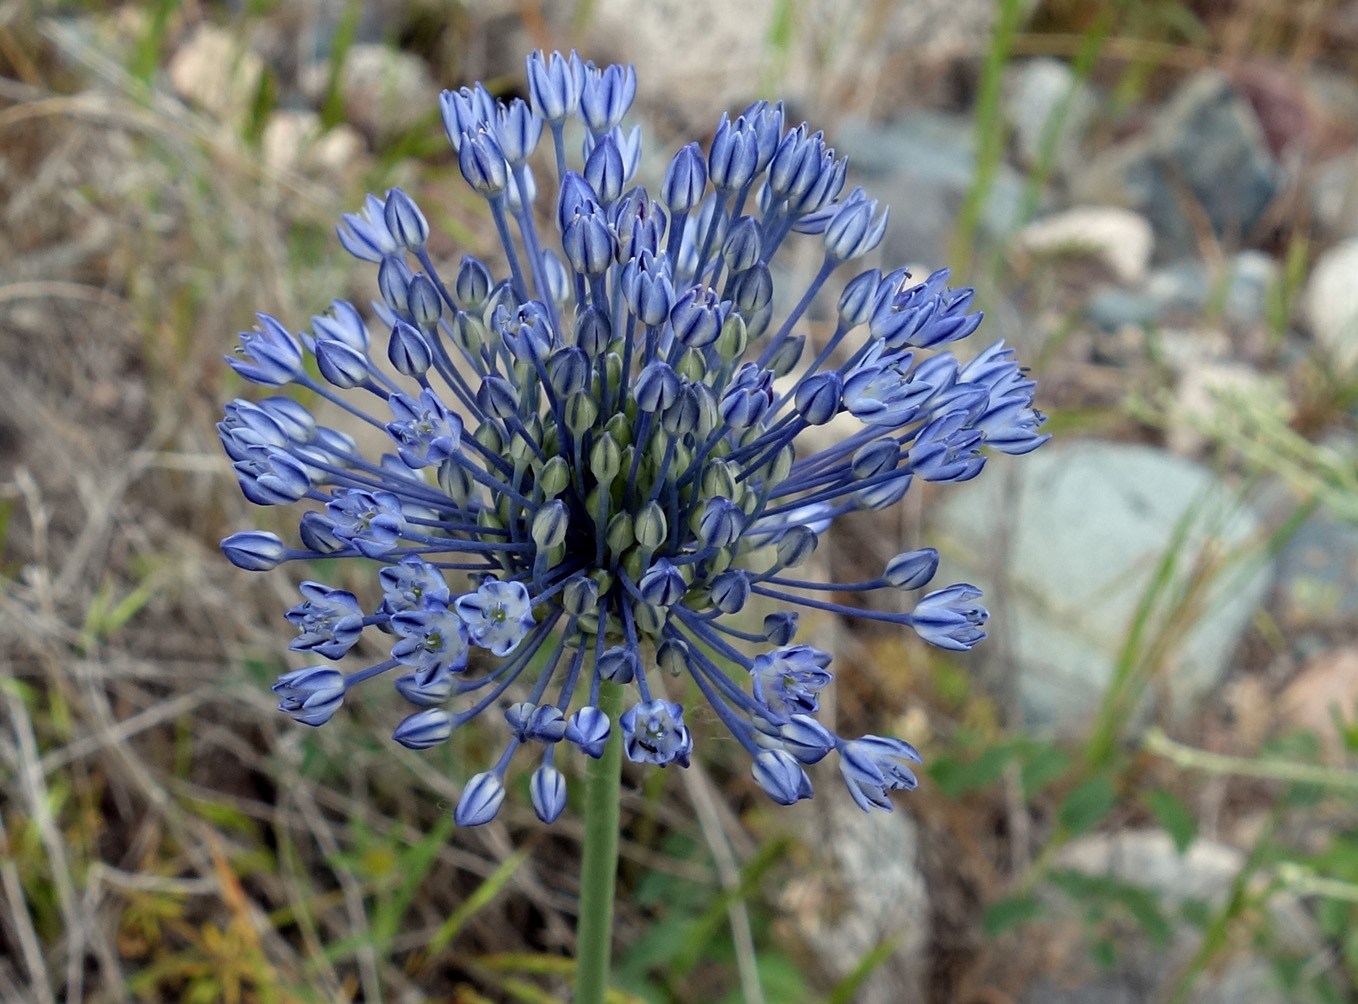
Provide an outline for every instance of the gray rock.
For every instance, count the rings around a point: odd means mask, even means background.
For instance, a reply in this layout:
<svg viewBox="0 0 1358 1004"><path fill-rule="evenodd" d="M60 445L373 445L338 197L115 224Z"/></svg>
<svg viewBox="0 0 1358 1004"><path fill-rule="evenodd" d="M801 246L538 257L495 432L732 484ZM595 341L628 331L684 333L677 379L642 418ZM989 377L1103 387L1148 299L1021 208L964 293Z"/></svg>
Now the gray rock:
<svg viewBox="0 0 1358 1004"><path fill-rule="evenodd" d="M1032 221L1018 234L1015 242L1017 247L1037 257L1093 257L1102 263L1119 282L1134 286L1145 278L1153 247L1153 234L1149 223L1138 214L1121 208L1101 206L1078 206Z"/></svg>
<svg viewBox="0 0 1358 1004"><path fill-rule="evenodd" d="M1288 631L1324 630L1358 622L1358 528L1337 521L1320 512L1306 522L1279 553L1273 605L1281 625Z"/></svg>
<svg viewBox="0 0 1358 1004"><path fill-rule="evenodd" d="M1030 166L1038 163L1047 126L1053 115L1064 115L1056 141L1054 166L1063 173L1068 173L1080 163L1082 142L1097 106L1093 93L1084 82L1080 81L1067 63L1050 57L1041 57L1027 61L1013 71L1007 82L1004 111L1011 128L1017 154L1023 163Z"/></svg>
<svg viewBox="0 0 1358 1004"><path fill-rule="evenodd" d="M794 926L796 937L808 946L824 974L836 981L849 974L865 954L890 937L896 940L896 951L858 988L855 1004L918 1004L923 1001L931 933L928 891L920 865L919 827L906 812L864 814L854 806L841 784L827 782L814 799L788 810L785 816L814 856L814 863L785 885L778 903Z"/></svg>
<svg viewBox="0 0 1358 1004"><path fill-rule="evenodd" d="M1335 246L1324 253L1314 266L1306 288L1304 300L1305 314L1312 334L1339 367L1347 369L1358 365L1358 239L1352 239Z"/></svg>
<svg viewBox="0 0 1358 1004"><path fill-rule="evenodd" d="M1179 972L1192 957L1201 940L1201 932L1177 921L1180 906L1190 899L1215 908L1225 900L1246 858L1238 848L1198 838L1180 855L1169 836L1161 830L1134 830L1083 837L1062 848L1055 867L1094 878L1110 879L1151 892L1161 916L1172 926L1168 943L1155 945L1134 923L1117 924L1115 929L1118 958L1112 970L1098 970L1077 952L1065 961L1062 972L1052 973L1030 985L1019 999L1026 1004L1106 1004L1110 1001L1149 1004L1166 999ZM1283 1004L1291 999L1282 990L1267 959L1237 951L1229 953L1199 979L1187 999L1195 1004ZM1267 915L1277 945L1293 953L1312 955L1324 947L1311 919L1295 896L1283 893L1270 897ZM1044 896L1057 919L1051 923L1067 929L1087 925L1084 912L1092 904L1076 902L1063 893ZM1069 933L1064 937L1048 929L1051 941L1072 940Z"/></svg>
<svg viewBox="0 0 1358 1004"><path fill-rule="evenodd" d="M1198 516L1181 555L1189 561L1204 543L1204 523L1217 528L1216 538L1229 550L1257 535L1260 521L1249 509L1236 508L1231 493L1207 469L1170 453L1144 446L1078 441L1052 444L1018 461L995 458L987 475L953 492L934 513L933 530L946 562L935 581L941 585L957 581L973 582L988 594L996 643L1007 645L1019 709L1026 724L1069 734L1082 732L1111 678L1127 629L1182 515L1191 508ZM1219 580L1207 588L1201 614L1171 654L1163 676L1172 713L1185 713L1218 683L1245 626L1267 589L1270 574L1265 569L1244 582L1232 576L1228 593Z"/></svg>
<svg viewBox="0 0 1358 1004"><path fill-rule="evenodd" d="M882 5L845 3L841 0L804 0L797 7L797 28L779 45L760 40L786 9L781 0L749 0L736 4L721 0L595 0L585 29L590 43L580 49L594 56L635 62L639 69L638 105L658 111L660 118L711 129L720 111L741 109L772 86L778 96L809 108L828 95L837 95L832 107L841 108L846 99L862 108L866 94L900 85L891 77L901 71L896 55L908 50L913 64L938 65L985 49L997 11L992 0L928 0Z"/></svg>
<svg viewBox="0 0 1358 1004"><path fill-rule="evenodd" d="M348 120L367 135L381 141L392 139L413 126L423 118L433 115L438 107L438 91L425 61L411 53L381 45L364 43L350 46L338 82ZM299 86L311 101L318 102L323 98L331 73L330 64L317 62L305 67L299 76Z"/></svg>
<svg viewBox="0 0 1358 1004"><path fill-rule="evenodd" d="M1350 151L1320 163L1315 170L1313 181L1308 190L1312 210L1316 219L1328 232L1337 237L1358 237L1358 151Z"/></svg>
<svg viewBox="0 0 1358 1004"><path fill-rule="evenodd" d="M1143 325L1155 322L1159 315L1155 299L1149 293L1128 290L1112 286L1100 286L1093 291L1086 305L1086 315L1091 322L1108 331L1115 331L1126 325Z"/></svg>
<svg viewBox="0 0 1358 1004"><path fill-rule="evenodd" d="M1205 264L1195 259L1181 259L1152 270L1146 284L1146 291L1156 305L1156 319L1162 323L1169 320L1195 320L1201 317L1211 295L1212 287L1211 277Z"/></svg>
<svg viewBox="0 0 1358 1004"><path fill-rule="evenodd" d="M1269 291L1277 280L1279 272L1278 264L1265 252L1254 250L1245 250L1232 257L1230 269L1230 278L1223 307L1223 315L1228 321L1241 327L1251 327L1263 322Z"/></svg>
<svg viewBox="0 0 1358 1004"><path fill-rule="evenodd" d="M1283 186L1282 170L1269 149L1253 108L1221 72L1206 70L1189 79L1162 113L1149 134L1117 145L1100 156L1073 180L1073 192L1079 200L1120 204L1144 213L1156 228L1158 253L1166 257L1196 254L1199 241L1191 218L1200 213L1222 243L1237 245L1246 238Z"/></svg>
<svg viewBox="0 0 1358 1004"><path fill-rule="evenodd" d="M975 174L975 134L968 118L921 110L892 125L874 125L851 119L833 131L837 152L849 155L853 181L895 208L883 246L883 257L890 262L914 262L936 267L945 261L959 210ZM1000 165L985 205L981 225L985 233L1003 238L1018 226L1023 182L1018 173L1006 165Z"/></svg>
<svg viewBox="0 0 1358 1004"><path fill-rule="evenodd" d="M1202 261L1192 258L1179 259L1151 270L1143 286L1135 291L1105 286L1096 289L1087 303L1086 312L1091 321L1112 331L1121 325L1153 323L1163 325L1200 322L1210 310L1219 309L1221 318L1236 327L1249 328L1263 322L1268 293L1278 274L1278 265L1264 251L1248 250L1234 255L1216 275Z"/></svg>

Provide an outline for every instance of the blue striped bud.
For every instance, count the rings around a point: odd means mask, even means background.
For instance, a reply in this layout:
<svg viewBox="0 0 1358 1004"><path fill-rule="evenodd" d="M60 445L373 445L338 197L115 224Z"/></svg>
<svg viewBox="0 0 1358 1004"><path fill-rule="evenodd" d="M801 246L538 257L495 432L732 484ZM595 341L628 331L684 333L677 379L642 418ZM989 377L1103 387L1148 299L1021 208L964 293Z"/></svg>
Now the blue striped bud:
<svg viewBox="0 0 1358 1004"><path fill-rule="evenodd" d="M590 201L579 206L574 216L566 223L562 239L562 247L571 268L578 273L590 276L602 275L613 262L617 248L617 239L597 203Z"/></svg>
<svg viewBox="0 0 1358 1004"><path fill-rule="evenodd" d="M329 339L318 339L313 350L321 376L332 384L342 389L349 389L364 385L369 379L369 362L364 354L341 342Z"/></svg>
<svg viewBox="0 0 1358 1004"><path fill-rule="evenodd" d="M894 557L887 563L883 577L885 581L891 585L904 590L916 589L926 585L933 577L937 570L939 562L939 552L931 547L902 553Z"/></svg>
<svg viewBox="0 0 1358 1004"><path fill-rule="evenodd" d="M279 537L272 533L261 531L244 531L231 534L220 542L221 551L231 563L244 570L257 571L272 570L287 558L287 549Z"/></svg>
<svg viewBox="0 0 1358 1004"><path fill-rule="evenodd" d="M543 120L534 113L529 103L519 98L514 98L506 105L498 106L496 120L496 134L499 146L506 160L512 165L518 166L526 161L537 147L543 127Z"/></svg>
<svg viewBox="0 0 1358 1004"><path fill-rule="evenodd" d="M429 749L446 741L451 737L454 722L453 715L441 708L430 707L414 713L401 721L393 732L392 738L402 745L414 750Z"/></svg>
<svg viewBox="0 0 1358 1004"><path fill-rule="evenodd" d="M728 229L721 253L724 262L732 274L741 273L751 268L760 261L762 253L759 224L752 216L740 216Z"/></svg>
<svg viewBox="0 0 1358 1004"><path fill-rule="evenodd" d="M797 409L805 421L812 425L823 425L830 421L839 411L842 397L843 379L838 371L827 371L810 376L798 387L794 400Z"/></svg>
<svg viewBox="0 0 1358 1004"><path fill-rule="evenodd" d="M470 187L478 193L488 197L503 193L508 183L508 172L505 157L494 137L487 126L481 126L476 131L464 134L458 154L460 170Z"/></svg>
<svg viewBox="0 0 1358 1004"><path fill-rule="evenodd" d="M877 268L862 273L846 284L839 300L837 308L840 326L848 329L867 323L872 311L878 287L881 282L881 272Z"/></svg>
<svg viewBox="0 0 1358 1004"><path fill-rule="evenodd" d="M727 498L715 497L706 503L699 521L699 535L705 545L721 548L729 546L738 540L745 527L746 517L742 509Z"/></svg>
<svg viewBox="0 0 1358 1004"><path fill-rule="evenodd" d="M762 626L764 635L767 641L776 646L786 645L792 642L796 635L799 623L799 615L794 611L778 611L765 617Z"/></svg>
<svg viewBox="0 0 1358 1004"><path fill-rule="evenodd" d="M661 200L676 217L689 211L702 201L707 181L707 168L700 146L696 143L689 143L676 152L667 168L661 187Z"/></svg>
<svg viewBox="0 0 1358 1004"><path fill-rule="evenodd" d="M743 118L739 118L733 123L724 114L711 144L708 157L708 172L710 180L719 193L728 193L739 189L755 176L760 151L758 138L752 125Z"/></svg>
<svg viewBox="0 0 1358 1004"><path fill-rule="evenodd" d="M661 558L643 575L637 587L643 600L655 606L668 607L682 599L687 590L687 584L678 569L667 559Z"/></svg>
<svg viewBox="0 0 1358 1004"><path fill-rule="evenodd" d="M635 398L639 409L644 412L657 412L669 407L677 398L680 386L678 376L668 364L660 360L656 360L644 367L637 378L634 387Z"/></svg>
<svg viewBox="0 0 1358 1004"><path fill-rule="evenodd" d="M609 65L600 70L591 63L586 63L579 103L580 117L588 129L597 136L619 125L634 99L637 85L635 70L632 65Z"/></svg>
<svg viewBox="0 0 1358 1004"><path fill-rule="evenodd" d="M494 100L479 82L474 88L462 88L457 91L444 90L440 96L440 111L445 133L455 153L460 151L464 134L473 133L480 128L491 126L495 120Z"/></svg>
<svg viewBox="0 0 1358 1004"><path fill-rule="evenodd" d="M785 750L764 750L755 756L752 771L755 782L779 805L792 805L799 800L812 797L813 791L811 783L805 772L794 758Z"/></svg>
<svg viewBox="0 0 1358 1004"><path fill-rule="evenodd" d="M606 744L611 732L611 724L609 718L600 708L586 705L571 715L568 720L565 739L575 745L585 754L595 759L602 757Z"/></svg>
<svg viewBox="0 0 1358 1004"><path fill-rule="evenodd" d="M639 662L636 652L629 646L620 646L607 649L600 655L597 665L597 670L603 679L619 685L626 684L635 678Z"/></svg>
<svg viewBox="0 0 1358 1004"><path fill-rule="evenodd" d="M745 606L750 594L750 586L748 573L738 569L730 569L714 577L709 585L709 593L713 603L721 612L729 614L737 613Z"/></svg>
<svg viewBox="0 0 1358 1004"><path fill-rule="evenodd" d="M454 286L454 295L461 306L469 310L476 310L482 307L489 298L494 281L489 268L477 258L470 255L464 255L459 266Z"/></svg>
<svg viewBox="0 0 1358 1004"><path fill-rule="evenodd" d="M505 797L505 791L501 779L493 772L483 772L475 775L468 781L454 812L454 819L458 826L473 826L485 824L494 819Z"/></svg>
<svg viewBox="0 0 1358 1004"><path fill-rule="evenodd" d="M417 324L423 328L434 328L442 314L443 301L432 280L424 273L416 273L411 278L407 289L408 311Z"/></svg>
<svg viewBox="0 0 1358 1004"><path fill-rule="evenodd" d="M597 194L599 202L604 205L612 204L621 194L624 180L624 169L623 160L617 144L612 136L605 135L595 143L585 163L584 172L585 179Z"/></svg>
<svg viewBox="0 0 1358 1004"><path fill-rule="evenodd" d="M429 230L427 221L412 198L400 188L393 188L387 192L384 211L384 220L387 230L399 247L417 251L424 246L428 238Z"/></svg>
<svg viewBox="0 0 1358 1004"><path fill-rule="evenodd" d="M409 315L409 284L413 274L404 260L394 255L387 255L381 262L378 273L378 285L384 302L394 314L404 316Z"/></svg>
<svg viewBox="0 0 1358 1004"><path fill-rule="evenodd" d="M419 330L403 321L398 320L393 328L388 345L388 358L397 371L407 376L416 377L422 376L429 368L432 362L431 350L425 338Z"/></svg>
<svg viewBox="0 0 1358 1004"><path fill-rule="evenodd" d="M548 123L559 125L578 109L584 76L584 67L573 50L569 59L554 51L548 59L538 50L527 56L526 68L530 100L533 112Z"/></svg>
<svg viewBox="0 0 1358 1004"><path fill-rule="evenodd" d="M543 823L553 823L565 809L567 802L567 789L565 779L561 772L549 764L545 763L534 772L530 781L530 796L535 813Z"/></svg>

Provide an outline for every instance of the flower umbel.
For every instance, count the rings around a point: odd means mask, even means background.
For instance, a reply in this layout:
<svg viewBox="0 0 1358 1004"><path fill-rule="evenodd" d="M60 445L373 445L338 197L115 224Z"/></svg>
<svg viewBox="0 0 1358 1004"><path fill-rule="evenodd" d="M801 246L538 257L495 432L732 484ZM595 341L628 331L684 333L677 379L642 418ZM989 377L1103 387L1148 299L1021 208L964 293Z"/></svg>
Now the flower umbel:
<svg viewBox="0 0 1358 1004"><path fill-rule="evenodd" d="M926 548L899 554L870 582L824 583L795 575L835 519L895 504L915 480L964 481L981 473L988 451L1025 454L1045 442L1030 380L1001 341L964 365L944 347L977 331L971 291L949 289L946 269L913 286L906 271L864 270L840 286L835 329L808 362L802 320L844 265L876 249L888 217L861 189L843 194L846 162L804 125L785 131L782 105L760 102L719 125L709 151L689 143L670 162L656 200L634 182L642 136L621 126L637 88L633 69L535 53L527 62L529 100L496 101L481 85L442 95L442 121L467 183L484 198L504 248L507 278L468 255L446 281L426 247L430 227L411 195L396 188L343 218L338 237L351 255L378 266L374 314L387 336L384 360L357 308L340 300L297 335L265 314L228 362L246 380L270 388L293 385L347 410L389 438L391 452L375 460L285 396L230 403L218 430L247 499L265 506L309 501L295 547L268 533L244 531L222 541L227 559L250 571L323 556L376 560L380 603L367 615L354 594L309 581L288 617L300 630L292 648L334 661L352 652L370 627L387 635L390 658L350 674L318 665L285 674L275 687L282 710L313 726L329 720L351 686L385 673L416 710L397 727L394 740L416 750L438 745L491 705L503 708L509 737L497 762L468 781L455 815L463 826L489 822L505 798L505 772L520 746L541 754L529 785L536 814L549 823L566 807L566 781L554 762L562 741L597 759L615 727L632 761L687 766L694 744L681 707L660 693L658 671L687 677L750 756L755 782L783 805L812 795L805 767L836 751L846 786L861 807L890 809L889 791L914 787L915 750L897 739L841 739L816 720L820 691L832 682L831 655L795 641L796 612L772 613L757 630L737 619L753 597L908 626L934 646L966 650L985 637L978 590L962 583L931 592L903 615L841 605L834 592L921 588L934 577L938 554ZM776 299L770 263L786 241L801 238L820 244L822 264L806 288ZM614 721L597 706L602 683L634 685L640 700ZM799 434L835 421L835 444L810 453ZM581 160L567 156L572 120L584 128ZM540 193L530 162L556 181ZM749 673L747 689L727 667Z"/></svg>

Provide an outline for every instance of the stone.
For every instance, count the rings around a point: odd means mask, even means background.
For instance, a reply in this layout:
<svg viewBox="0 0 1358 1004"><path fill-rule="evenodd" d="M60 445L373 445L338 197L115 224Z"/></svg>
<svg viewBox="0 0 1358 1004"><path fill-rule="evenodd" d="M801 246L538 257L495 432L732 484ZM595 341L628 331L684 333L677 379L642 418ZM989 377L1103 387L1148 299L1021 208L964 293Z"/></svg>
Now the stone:
<svg viewBox="0 0 1358 1004"><path fill-rule="evenodd" d="M894 206L892 221L882 245L882 259L934 268L946 263L958 214L975 173L975 137L969 118L931 111L914 111L897 123L879 126L850 118L834 131L837 151L849 156L851 184L861 184L870 195ZM991 236L1008 238L1019 223L1023 178L1008 165L1001 164L992 182L982 214L981 229Z"/></svg>
<svg viewBox="0 0 1358 1004"><path fill-rule="evenodd" d="M1185 258L1160 266L1149 275L1145 288L1156 306L1156 319L1161 323L1177 321L1190 323L1201 319L1212 292L1211 276L1205 264L1196 258Z"/></svg>
<svg viewBox="0 0 1358 1004"><path fill-rule="evenodd" d="M1169 926L1169 941L1155 944L1125 912L1122 920L1106 919L1100 923L1101 932L1116 939L1117 957L1110 968L1095 967L1086 948L1091 903L1074 901L1063 892L1043 891L1050 919L1044 918L1044 942L1072 947L1054 958L1056 972L1049 971L1029 985L1018 999L1025 1004L1107 1004L1111 1001L1139 1004L1165 999L1201 942L1202 932L1179 920L1181 906L1191 900L1216 908L1226 900L1247 856L1235 847L1199 837L1180 854L1168 834L1157 828L1084 836L1063 847L1054 861L1055 869L1100 879L1110 879L1152 893L1156 909ZM1216 964L1200 975L1186 999L1193 1004L1287 1004L1292 998L1283 992L1268 959L1236 949L1215 960ZM1289 893L1274 893L1268 900L1267 917L1276 948L1312 958L1324 945L1319 933L1300 901Z"/></svg>
<svg viewBox="0 0 1358 1004"><path fill-rule="evenodd" d="M1078 79L1068 63L1049 57L1041 57L1025 61L1011 72L1006 82L1004 112L1013 134L1014 146L1021 162L1029 167L1039 164L1046 129L1053 115L1063 115L1054 148L1054 166L1062 173L1070 173L1081 161L1083 140L1097 107L1097 100L1087 84Z"/></svg>
<svg viewBox="0 0 1358 1004"><path fill-rule="evenodd" d="M1358 365L1358 239L1351 239L1334 246L1321 255L1314 266L1304 293L1304 312L1312 335L1338 367L1347 370Z"/></svg>
<svg viewBox="0 0 1358 1004"><path fill-rule="evenodd" d="M801 107L813 106L822 95L835 94L861 107L878 91L892 87L901 71L898 55L909 51L911 64L936 65L985 51L995 16L994 0L927 0L891 5L847 4L839 0L805 0L797 5L796 28L777 44L770 33L786 14L783 0L750 0L736 5L720 0L598 0L591 4L588 32L593 59L628 60L645 69L639 76L638 104L684 126L682 132L713 128L720 110L738 111L772 88L780 97ZM866 92L855 102L854 91Z"/></svg>
<svg viewBox="0 0 1358 1004"><path fill-rule="evenodd" d="M834 982L849 974L863 957L887 938L895 939L896 949L860 986L853 1000L858 1004L917 1004L924 1001L931 933L928 889L920 865L920 827L906 811L862 813L852 802L837 778L827 778L814 799L780 813L780 820L788 820L816 861L785 883L778 904L790 927L789 936L807 946L823 972Z"/></svg>
<svg viewBox="0 0 1358 1004"><path fill-rule="evenodd" d="M263 61L230 32L204 21L198 25L188 40L175 51L167 67L167 75L173 88L178 95L224 122L236 122L254 100L264 68Z"/></svg>
<svg viewBox="0 0 1358 1004"><path fill-rule="evenodd" d="M1220 243L1239 246L1251 233L1284 184L1283 171L1273 155L1249 101L1217 70L1202 70L1183 85L1146 134L1111 147L1071 180L1073 195L1081 201L1122 205L1145 214L1154 226L1158 253L1170 257L1196 254L1200 250L1196 219L1206 224Z"/></svg>
<svg viewBox="0 0 1358 1004"><path fill-rule="evenodd" d="M1270 291L1278 281L1280 270L1277 262L1265 252L1250 249L1238 253L1231 259L1229 268L1230 274L1222 313L1226 320L1241 328L1251 328L1263 322Z"/></svg>
<svg viewBox="0 0 1358 1004"><path fill-rule="evenodd" d="M1144 291L1133 291L1114 286L1099 286L1092 292L1086 304L1086 317L1097 326L1107 331L1117 331L1126 325L1141 326L1154 323L1159 316L1155 299Z"/></svg>
<svg viewBox="0 0 1358 1004"><path fill-rule="evenodd" d="M422 121L437 114L439 89L432 78L426 62L414 54L379 44L363 43L353 45L347 50L339 82L339 88L348 122L380 143L394 138ZM323 99L330 79L331 70L328 63L316 62L305 67L299 76L299 86L312 102L319 103Z"/></svg>
<svg viewBox="0 0 1358 1004"><path fill-rule="evenodd" d="M1034 221L1021 230L1016 240L1018 247L1031 254L1043 257L1084 255L1096 258L1105 265L1121 283L1135 286L1145 278L1153 247L1153 234L1149 221L1135 212L1111 206L1078 206Z"/></svg>
<svg viewBox="0 0 1358 1004"><path fill-rule="evenodd" d="M308 172L337 183L351 176L363 166L366 155L366 145L355 129L343 123L324 133L320 117L314 111L280 109L271 114L261 135L261 155L266 168L275 172Z"/></svg>
<svg viewBox="0 0 1358 1004"><path fill-rule="evenodd" d="M1243 399L1251 410L1267 410L1287 416L1291 410L1281 378L1262 374L1248 364L1226 360L1210 360L1183 367L1178 374L1167 434L1167 445L1177 453L1189 456L1199 453L1208 445L1209 437L1201 430L1211 427L1220 408L1231 408L1222 401L1228 398Z"/></svg>
<svg viewBox="0 0 1358 1004"><path fill-rule="evenodd" d="M1308 660L1281 694L1278 703L1283 721L1289 726L1315 733L1320 740L1329 761L1337 766L1345 763L1344 743L1336 725L1335 716L1352 727L1358 717L1358 648L1343 648L1320 653Z"/></svg>
<svg viewBox="0 0 1358 1004"><path fill-rule="evenodd" d="M1358 622L1358 528L1338 521L1323 513L1317 513L1304 523L1282 549L1277 560L1278 575L1272 607L1283 628L1290 632L1313 631L1330 632Z"/></svg>
<svg viewBox="0 0 1358 1004"><path fill-rule="evenodd" d="M1341 238L1358 236L1358 150L1351 150L1323 161L1314 167L1314 180L1307 190L1314 218L1332 235Z"/></svg>
<svg viewBox="0 0 1358 1004"><path fill-rule="evenodd" d="M1206 468L1165 451L1145 446L1089 441L1057 441L1022 459L992 458L987 476L953 489L932 514L932 540L946 559L935 581L940 587L956 581L972 582L989 594L994 636L988 644L1007 644L1020 716L1027 725L1067 735L1082 734L1111 678L1132 618L1183 515L1191 508L1196 515L1181 554L1187 562L1205 545L1205 525L1215 528L1212 546L1225 550L1257 543L1261 528L1258 517ZM1161 680L1173 716L1183 715L1217 686L1250 617L1265 595L1272 571L1265 567L1246 580L1229 574L1229 593L1215 580L1200 596L1202 610L1168 657Z"/></svg>

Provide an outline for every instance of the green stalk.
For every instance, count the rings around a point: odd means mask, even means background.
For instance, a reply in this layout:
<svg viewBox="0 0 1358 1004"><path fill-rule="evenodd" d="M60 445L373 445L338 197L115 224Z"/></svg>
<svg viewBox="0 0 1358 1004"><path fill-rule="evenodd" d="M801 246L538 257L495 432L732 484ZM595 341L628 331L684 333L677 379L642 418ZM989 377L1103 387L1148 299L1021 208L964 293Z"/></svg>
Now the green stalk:
<svg viewBox="0 0 1358 1004"><path fill-rule="evenodd" d="M577 964L575 1004L604 1004L610 964L612 919L617 868L622 737L618 721L622 708L623 688L619 685L603 681L597 703L613 725L602 759L589 762L587 770L581 891L577 933Z"/></svg>

